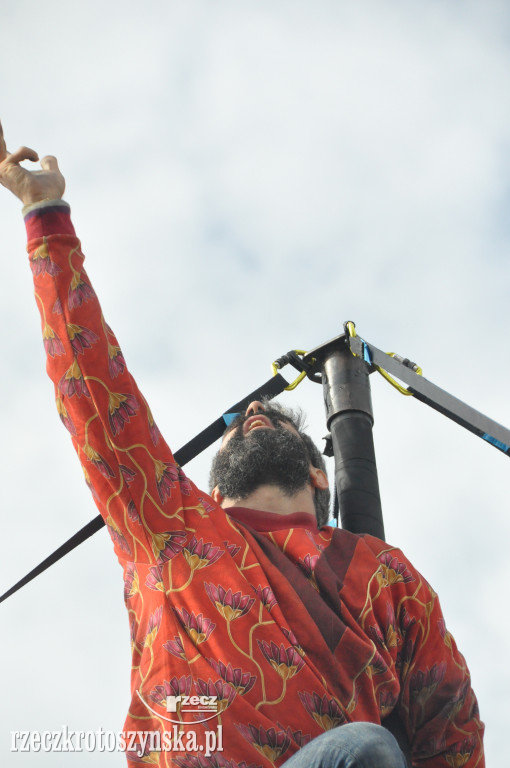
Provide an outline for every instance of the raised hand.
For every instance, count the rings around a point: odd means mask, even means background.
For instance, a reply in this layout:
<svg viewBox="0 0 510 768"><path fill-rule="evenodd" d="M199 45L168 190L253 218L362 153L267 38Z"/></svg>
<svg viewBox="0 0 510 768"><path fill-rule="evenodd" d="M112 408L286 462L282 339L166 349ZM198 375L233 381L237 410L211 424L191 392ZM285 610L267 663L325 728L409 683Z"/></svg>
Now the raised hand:
<svg viewBox="0 0 510 768"><path fill-rule="evenodd" d="M61 198L65 188L65 180L59 169L56 158L52 156L43 157L41 161L41 170L29 171L20 166L21 161L28 160L36 162L39 158L37 152L25 146L20 147L16 152L11 153L7 151L2 128L0 123L0 183L12 192L26 205L44 200Z"/></svg>

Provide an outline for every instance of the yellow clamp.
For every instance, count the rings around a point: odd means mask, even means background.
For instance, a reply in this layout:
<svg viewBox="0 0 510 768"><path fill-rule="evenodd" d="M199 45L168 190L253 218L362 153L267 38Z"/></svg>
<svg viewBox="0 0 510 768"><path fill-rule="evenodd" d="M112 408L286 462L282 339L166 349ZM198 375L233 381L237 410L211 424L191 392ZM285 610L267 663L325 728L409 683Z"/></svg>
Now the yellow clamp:
<svg viewBox="0 0 510 768"><path fill-rule="evenodd" d="M387 381L403 395L408 396L413 396L413 393L399 383L389 374L379 366L374 364L374 367L381 375ZM351 338L357 336L355 325L352 321L348 321L345 326ZM418 375L422 376L422 368L416 365L412 369ZM391 352L387 355L391 357L396 357L401 360L403 359L395 353ZM357 355L351 350L352 354L355 356Z"/></svg>
<svg viewBox="0 0 510 768"><path fill-rule="evenodd" d="M357 335L354 322L350 321L349 321L345 324L345 328L348 332L350 337L353 338L357 336ZM350 351L353 356L357 356L355 352L349 347Z"/></svg>
<svg viewBox="0 0 510 768"><path fill-rule="evenodd" d="M392 377L388 373L378 366L376 366L379 373L393 386L402 394L406 396L413 396L413 393L406 388L401 385ZM422 370L420 366L415 365L413 369L416 374L422 376ZM396 357L402 359L395 353L391 352L386 354L391 357Z"/></svg>
<svg viewBox="0 0 510 768"><path fill-rule="evenodd" d="M306 376L307 372L303 370L292 383L285 387L285 391L290 391L296 388L299 384ZM272 366L273 376L277 375L278 371L281 367L277 361L273 361ZM299 350L297 349L292 351L297 354L303 356L308 353L304 350ZM313 358L312 363L316 361Z"/></svg>

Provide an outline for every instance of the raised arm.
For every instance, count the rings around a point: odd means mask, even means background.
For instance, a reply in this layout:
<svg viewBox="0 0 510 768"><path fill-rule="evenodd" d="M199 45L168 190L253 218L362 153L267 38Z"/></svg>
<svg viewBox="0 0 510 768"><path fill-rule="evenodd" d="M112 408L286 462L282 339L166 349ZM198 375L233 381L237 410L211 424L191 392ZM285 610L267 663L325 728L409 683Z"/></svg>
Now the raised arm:
<svg viewBox="0 0 510 768"><path fill-rule="evenodd" d="M28 171L19 165L24 160L38 161L37 152L24 146L10 154L0 134L0 182L23 201L28 238L28 247L37 303L41 314L43 339L47 357L47 370L54 383L57 411L72 440L97 505L109 529L119 559L162 562L180 549L186 527L194 529L204 514L201 495L175 464L170 450L161 437L148 406L127 369L119 344L103 317L98 300L83 266L84 257L70 218L70 208L61 198L66 186L55 157L44 157L41 162L42 170Z"/></svg>

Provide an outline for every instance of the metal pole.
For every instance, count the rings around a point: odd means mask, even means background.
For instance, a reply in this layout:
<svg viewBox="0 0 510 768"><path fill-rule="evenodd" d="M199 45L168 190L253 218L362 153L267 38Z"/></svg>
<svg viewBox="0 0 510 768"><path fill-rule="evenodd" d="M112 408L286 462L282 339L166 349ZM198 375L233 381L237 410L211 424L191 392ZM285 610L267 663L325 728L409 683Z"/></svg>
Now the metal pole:
<svg viewBox="0 0 510 768"><path fill-rule="evenodd" d="M320 360L324 396L328 428L331 434L335 463L335 477L342 527L354 533L368 533L384 540L385 536L372 431L373 416L369 378L369 365L359 357L355 357L343 343L329 344L324 347L324 354ZM318 357L318 349L309 354Z"/></svg>

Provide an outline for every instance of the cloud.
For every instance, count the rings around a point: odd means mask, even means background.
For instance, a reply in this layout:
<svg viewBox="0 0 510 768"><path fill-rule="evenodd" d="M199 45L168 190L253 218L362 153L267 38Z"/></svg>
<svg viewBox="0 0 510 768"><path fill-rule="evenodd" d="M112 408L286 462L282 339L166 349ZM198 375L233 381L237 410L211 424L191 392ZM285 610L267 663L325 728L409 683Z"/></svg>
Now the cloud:
<svg viewBox="0 0 510 768"><path fill-rule="evenodd" d="M269 362L292 347L310 348L341 332L343 320L355 319L359 332L379 347L417 358L427 377L504 424L510 424L506 383L510 371L505 351L508 314L509 46L505 34L509 12L506 3L376 3L224 2L75 4L24 0L6 7L0 61L4 129L13 146L24 142L58 156L67 178L74 219L88 256L87 269L164 434L177 446L270 375ZM447 620L469 662L488 728L488 756L497 760L504 738L504 676L496 660L506 652L508 622L501 613L508 578L506 457L419 404L400 397L383 382L374 380L375 438L388 539L404 548L441 594ZM119 729L126 712L128 639L118 572L107 536L99 536L5 605L8 648L2 678L11 694L4 728L58 728L72 710L78 723ZM0 301L4 370L1 395L5 410L0 456L5 554L1 575L5 587L96 513L53 409L51 386L42 376L42 355L16 203L2 196L2 264ZM306 382L286 399L304 404L315 440L325 433L321 388ZM208 456L189 467L193 477L206 481ZM19 756L18 766L33 764L31 755ZM112 765L116 757L95 755L94 759Z"/></svg>

